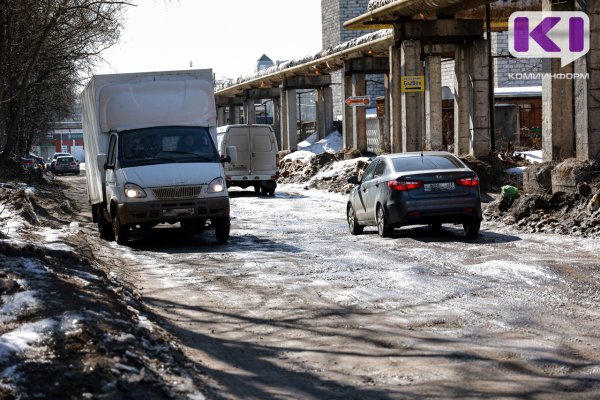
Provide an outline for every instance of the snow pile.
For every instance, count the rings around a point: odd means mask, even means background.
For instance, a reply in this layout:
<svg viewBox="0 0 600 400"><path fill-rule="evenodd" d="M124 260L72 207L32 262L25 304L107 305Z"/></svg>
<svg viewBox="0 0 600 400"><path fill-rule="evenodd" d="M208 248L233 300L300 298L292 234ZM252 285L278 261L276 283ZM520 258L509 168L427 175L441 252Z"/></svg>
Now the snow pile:
<svg viewBox="0 0 600 400"><path fill-rule="evenodd" d="M343 147L343 141L342 134L338 131L334 131L323 139L317 141L318 137L318 132L313 133L311 136L304 141L299 143L298 146L299 151L303 151L308 152L315 154L322 154L326 152L334 154L342 151Z"/></svg>

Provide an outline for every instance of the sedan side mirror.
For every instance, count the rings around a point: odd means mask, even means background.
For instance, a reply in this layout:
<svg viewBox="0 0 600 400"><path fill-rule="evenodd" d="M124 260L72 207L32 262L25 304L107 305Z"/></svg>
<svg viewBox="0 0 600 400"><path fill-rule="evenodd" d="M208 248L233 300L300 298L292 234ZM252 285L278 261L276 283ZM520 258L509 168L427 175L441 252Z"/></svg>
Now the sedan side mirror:
<svg viewBox="0 0 600 400"><path fill-rule="evenodd" d="M358 177L356 176L351 176L347 181L349 184L358 185L359 183Z"/></svg>

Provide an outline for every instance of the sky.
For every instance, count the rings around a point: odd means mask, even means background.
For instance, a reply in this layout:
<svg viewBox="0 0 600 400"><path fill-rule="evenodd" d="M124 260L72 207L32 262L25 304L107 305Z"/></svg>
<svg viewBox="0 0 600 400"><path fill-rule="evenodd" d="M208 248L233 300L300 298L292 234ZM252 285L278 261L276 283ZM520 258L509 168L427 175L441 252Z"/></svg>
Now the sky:
<svg viewBox="0 0 600 400"><path fill-rule="evenodd" d="M275 62L294 59L318 52L322 49L321 30L321 0L134 0L135 7L129 7L124 16L124 26L119 43L105 51L102 55L106 62L94 71L98 74L174 70L193 68L212 68L217 78L234 78L254 74L258 58L265 54Z"/></svg>

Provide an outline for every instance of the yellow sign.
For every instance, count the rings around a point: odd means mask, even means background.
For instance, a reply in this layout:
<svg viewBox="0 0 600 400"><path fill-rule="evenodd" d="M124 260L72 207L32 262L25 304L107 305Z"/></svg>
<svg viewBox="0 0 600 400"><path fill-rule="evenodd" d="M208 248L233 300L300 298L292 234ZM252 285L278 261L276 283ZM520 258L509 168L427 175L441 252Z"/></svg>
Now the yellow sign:
<svg viewBox="0 0 600 400"><path fill-rule="evenodd" d="M401 92L408 93L425 92L425 76L402 76Z"/></svg>

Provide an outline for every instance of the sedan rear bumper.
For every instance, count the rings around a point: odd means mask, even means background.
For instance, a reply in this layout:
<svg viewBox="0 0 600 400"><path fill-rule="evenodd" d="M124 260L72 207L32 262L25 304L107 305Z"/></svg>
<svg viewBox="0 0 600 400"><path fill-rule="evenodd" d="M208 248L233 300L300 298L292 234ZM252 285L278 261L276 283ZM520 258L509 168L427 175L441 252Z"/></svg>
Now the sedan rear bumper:
<svg viewBox="0 0 600 400"><path fill-rule="evenodd" d="M481 202L479 197L474 197L449 198L445 198L421 200L389 201L386 208L389 223L394 226L421 224L444 223L462 223L476 220L481 221L482 217Z"/></svg>

